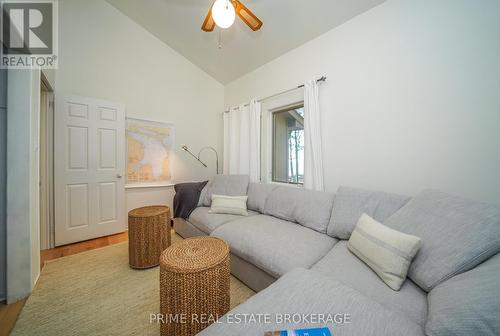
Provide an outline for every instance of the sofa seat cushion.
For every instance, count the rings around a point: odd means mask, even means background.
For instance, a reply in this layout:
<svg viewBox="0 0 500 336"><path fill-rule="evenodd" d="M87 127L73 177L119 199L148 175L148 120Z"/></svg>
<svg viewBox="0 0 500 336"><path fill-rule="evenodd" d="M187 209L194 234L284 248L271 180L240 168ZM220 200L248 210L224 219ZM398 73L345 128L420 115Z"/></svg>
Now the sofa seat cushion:
<svg viewBox="0 0 500 336"><path fill-rule="evenodd" d="M229 243L232 253L260 268L264 271L277 278L296 267L309 268L326 254L338 240L328 236L294 223L282 220L274 217L263 215L257 215L240 219L225 225L221 225L210 234L222 239Z"/></svg>
<svg viewBox="0 0 500 336"><path fill-rule="evenodd" d="M218 227L223 224L239 219L244 218L244 216L237 215L209 213L210 207L197 207L191 214L188 219L189 222L196 227L207 234L209 234ZM248 215L251 216L258 214L253 211L248 211Z"/></svg>
<svg viewBox="0 0 500 336"><path fill-rule="evenodd" d="M319 327L328 327L333 335L338 336L398 336L402 335L409 336L424 335L421 327L397 312L389 310L355 290L340 283L311 270L296 269L285 275L276 282L237 307L221 318L219 322L212 325L197 335L202 336L232 336L236 335L255 336L263 336L265 331ZM251 316L258 317L257 313L269 320L262 323L242 319L241 323L234 322L236 317ZM348 315L350 323L324 323L325 318L333 317L337 314L336 322L342 322L340 316ZM292 314L297 323L287 321L281 323L280 318L285 314ZM321 314L326 317L322 320L311 320Z"/></svg>
<svg viewBox="0 0 500 336"><path fill-rule="evenodd" d="M500 206L472 201L438 191L426 190L419 194L393 215L386 220L384 224L399 231L421 237L421 247L409 269L408 276L424 290L429 291L440 283L456 275L469 270L500 251Z"/></svg>
<svg viewBox="0 0 500 336"><path fill-rule="evenodd" d="M283 187L281 186L274 189L268 196L266 201L264 214L276 217L289 221L295 222L322 233L326 233L332 211L334 198L334 194L294 187Z"/></svg>
<svg viewBox="0 0 500 336"><path fill-rule="evenodd" d="M395 194L377 191L371 191L362 189L340 186L335 195L334 205L331 218L327 231L328 235L342 239L349 239L361 215L366 214L377 221L382 223L409 201L410 197Z"/></svg>
<svg viewBox="0 0 500 336"><path fill-rule="evenodd" d="M491 258L470 271L460 274L435 287L428 295L429 305L429 315L425 329L428 335L438 336L453 335L457 336L474 335L498 335L500 331L500 253Z"/></svg>
<svg viewBox="0 0 500 336"><path fill-rule="evenodd" d="M414 322L422 326L425 324L427 313L427 294L409 279L406 279L399 291L395 291L391 289L362 261L349 251L346 241L339 241L328 254L314 265L311 269L360 292L369 298L392 310L398 311Z"/></svg>

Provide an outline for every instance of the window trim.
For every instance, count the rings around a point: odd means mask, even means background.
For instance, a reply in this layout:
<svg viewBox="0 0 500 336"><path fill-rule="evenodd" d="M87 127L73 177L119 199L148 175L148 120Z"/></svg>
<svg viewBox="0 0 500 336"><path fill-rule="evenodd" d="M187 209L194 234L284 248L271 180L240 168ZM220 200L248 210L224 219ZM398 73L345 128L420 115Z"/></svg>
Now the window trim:
<svg viewBox="0 0 500 336"><path fill-rule="evenodd" d="M291 186L303 187L304 184L299 182L299 183L276 181L274 180L275 162L274 157L275 141L274 132L275 126L274 119L276 114L300 108L304 108L304 100L297 102L282 106L271 109L268 110L270 124L268 126L269 131L268 138L270 140L268 146L270 145L270 149L268 148L268 151L270 155L268 158L268 171L269 183L280 185Z"/></svg>
<svg viewBox="0 0 500 336"><path fill-rule="evenodd" d="M295 106L304 104L304 93L303 89L298 89L269 99L262 102L261 119L261 182L291 187L296 186L284 183L272 182L272 125L269 124L272 122L272 112Z"/></svg>

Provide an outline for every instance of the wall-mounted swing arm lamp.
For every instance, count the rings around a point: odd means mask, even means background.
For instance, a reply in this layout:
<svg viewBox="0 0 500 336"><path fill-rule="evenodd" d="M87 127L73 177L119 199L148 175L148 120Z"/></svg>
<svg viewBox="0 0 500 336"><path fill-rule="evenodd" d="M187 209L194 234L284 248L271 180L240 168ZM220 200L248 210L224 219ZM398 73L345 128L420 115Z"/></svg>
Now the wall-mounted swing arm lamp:
<svg viewBox="0 0 500 336"><path fill-rule="evenodd" d="M193 154L188 148L185 144L181 148L192 156L206 168L208 168L208 167L200 158L200 154L205 150L210 150L214 152L216 157L216 174L220 173L219 172L219 160L217 151L212 147L209 146L201 148L198 154L198 155Z"/></svg>

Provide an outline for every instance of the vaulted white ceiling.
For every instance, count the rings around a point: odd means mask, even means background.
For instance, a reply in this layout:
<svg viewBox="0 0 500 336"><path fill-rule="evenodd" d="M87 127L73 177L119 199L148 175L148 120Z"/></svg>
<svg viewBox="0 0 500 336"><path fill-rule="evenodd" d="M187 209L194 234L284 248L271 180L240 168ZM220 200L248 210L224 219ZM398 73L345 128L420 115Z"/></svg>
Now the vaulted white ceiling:
<svg viewBox="0 0 500 336"><path fill-rule="evenodd" d="M385 1L386 0L240 0L264 22L263 28L255 33L238 18L233 26L222 31L222 49L218 49L219 28L210 33L203 32L200 27L213 0L106 0L112 5L223 84L230 82L289 51Z"/></svg>

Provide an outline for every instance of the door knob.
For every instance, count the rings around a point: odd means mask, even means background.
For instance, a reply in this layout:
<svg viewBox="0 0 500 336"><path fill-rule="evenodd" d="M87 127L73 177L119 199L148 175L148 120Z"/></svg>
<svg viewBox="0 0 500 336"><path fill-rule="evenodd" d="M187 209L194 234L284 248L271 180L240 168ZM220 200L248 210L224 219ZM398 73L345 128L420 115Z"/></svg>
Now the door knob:
<svg viewBox="0 0 500 336"><path fill-rule="evenodd" d="M117 174L117 176L116 174L117 178L121 179L122 178L122 174Z"/></svg>

